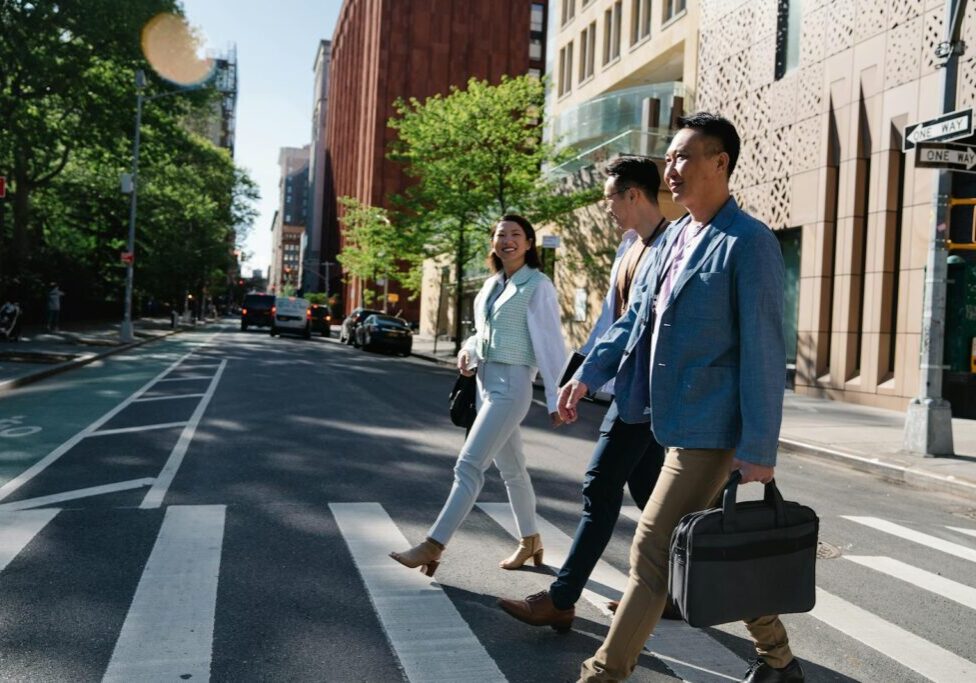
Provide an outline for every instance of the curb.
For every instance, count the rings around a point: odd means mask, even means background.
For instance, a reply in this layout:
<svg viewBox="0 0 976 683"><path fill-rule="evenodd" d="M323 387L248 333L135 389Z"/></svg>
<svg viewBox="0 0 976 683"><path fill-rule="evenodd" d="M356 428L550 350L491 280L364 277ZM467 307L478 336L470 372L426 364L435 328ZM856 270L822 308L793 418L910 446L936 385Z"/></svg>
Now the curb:
<svg viewBox="0 0 976 683"><path fill-rule="evenodd" d="M885 480L910 486L914 488L948 493L967 498L976 501L976 483L961 479L952 475L935 474L917 466L907 466L889 462L877 457L872 458L832 448L781 438L778 443L783 452L832 461L862 472L875 475Z"/></svg>
<svg viewBox="0 0 976 683"><path fill-rule="evenodd" d="M77 358L44 368L32 373L8 380L0 381L0 399L6 394L16 389L55 375L86 365L96 360L180 333L183 330L171 330L162 334L139 340L120 346L111 348L105 351L82 354Z"/></svg>

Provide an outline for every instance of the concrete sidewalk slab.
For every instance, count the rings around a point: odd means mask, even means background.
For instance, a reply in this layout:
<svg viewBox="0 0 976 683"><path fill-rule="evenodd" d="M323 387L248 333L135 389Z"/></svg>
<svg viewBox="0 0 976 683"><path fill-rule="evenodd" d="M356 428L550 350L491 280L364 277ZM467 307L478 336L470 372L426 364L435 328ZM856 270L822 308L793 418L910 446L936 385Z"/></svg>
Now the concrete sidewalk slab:
<svg viewBox="0 0 976 683"><path fill-rule="evenodd" d="M956 418L952 422L955 457L927 458L906 453L902 448L905 413L799 395L788 390L784 395L784 412L780 438L780 452L828 460L896 482L923 489L948 493L976 501L976 421ZM439 340L435 354L431 338L415 336L413 350L415 356L453 367L454 362L453 342Z"/></svg>

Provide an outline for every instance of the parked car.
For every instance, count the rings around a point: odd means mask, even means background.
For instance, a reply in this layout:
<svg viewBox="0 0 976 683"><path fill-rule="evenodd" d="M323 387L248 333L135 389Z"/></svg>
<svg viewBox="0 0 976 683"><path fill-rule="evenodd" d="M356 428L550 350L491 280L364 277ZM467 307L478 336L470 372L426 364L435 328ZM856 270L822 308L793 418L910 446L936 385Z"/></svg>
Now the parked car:
<svg viewBox="0 0 976 683"><path fill-rule="evenodd" d="M250 293L245 295L241 311L241 330L246 332L249 326L272 326L272 312L275 305L275 295L266 293Z"/></svg>
<svg viewBox="0 0 976 683"><path fill-rule="evenodd" d="M347 344L354 345L358 344L356 337L356 330L369 315L378 314L383 314L382 311L364 308L355 308L343 321L340 331L340 341Z"/></svg>
<svg viewBox="0 0 976 683"><path fill-rule="evenodd" d="M406 356L410 355L412 348L412 332L408 323L400 318L383 314L374 314L367 317L357 329L358 341L357 345L366 350L391 350Z"/></svg>
<svg viewBox="0 0 976 683"><path fill-rule="evenodd" d="M270 334L274 336L284 333L299 334L308 340L311 336L311 310L309 302L303 298L291 297L276 297Z"/></svg>
<svg viewBox="0 0 976 683"><path fill-rule="evenodd" d="M310 328L312 332L318 332L324 337L330 336L331 332L331 312L329 306L325 304L311 304Z"/></svg>

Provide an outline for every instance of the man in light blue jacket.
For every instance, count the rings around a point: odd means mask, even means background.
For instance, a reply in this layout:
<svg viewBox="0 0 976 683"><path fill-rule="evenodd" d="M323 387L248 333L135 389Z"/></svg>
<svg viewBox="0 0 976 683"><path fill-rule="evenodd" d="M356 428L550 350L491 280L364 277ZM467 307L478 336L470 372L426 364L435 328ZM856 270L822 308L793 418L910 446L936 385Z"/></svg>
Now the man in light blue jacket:
<svg viewBox="0 0 976 683"><path fill-rule="evenodd" d="M784 265L777 239L767 227L741 210L730 194L728 181L739 153L739 138L731 122L712 114L700 113L679 119L679 129L667 151L664 179L676 200L690 214L670 227L643 284L643 292L595 346L575 376L560 392L560 416L569 421L576 419L576 404L589 387L600 386L615 375L615 398L621 419L631 421L647 414L656 438L668 449L664 466L638 526L631 549L629 582L604 644L581 668L581 681L620 681L631 675L643 646L659 620L667 598L668 546L672 531L684 515L707 507L724 485L731 469L740 469L743 482L767 482L773 478L781 420L785 373L783 322ZM753 619L746 624L756 644L757 658L743 679L751 683L803 681L803 672L790 650L785 629L776 615Z"/></svg>

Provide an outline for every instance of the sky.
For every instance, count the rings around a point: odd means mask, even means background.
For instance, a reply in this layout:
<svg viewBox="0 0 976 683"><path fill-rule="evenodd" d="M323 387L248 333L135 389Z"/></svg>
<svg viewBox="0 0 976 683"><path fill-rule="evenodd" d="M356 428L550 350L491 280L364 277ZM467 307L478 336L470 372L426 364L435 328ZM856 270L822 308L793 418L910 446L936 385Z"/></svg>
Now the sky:
<svg viewBox="0 0 976 683"><path fill-rule="evenodd" d="M188 22L204 34L209 49L224 53L232 45L237 45L238 87L235 160L259 186L258 214L244 248L247 259L242 270L246 276L256 267L267 277L271 256L271 223L278 201L278 152L281 147L301 147L310 143L314 74L312 70L319 40L331 38L343 0L182 0Z"/></svg>

